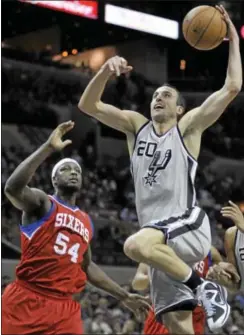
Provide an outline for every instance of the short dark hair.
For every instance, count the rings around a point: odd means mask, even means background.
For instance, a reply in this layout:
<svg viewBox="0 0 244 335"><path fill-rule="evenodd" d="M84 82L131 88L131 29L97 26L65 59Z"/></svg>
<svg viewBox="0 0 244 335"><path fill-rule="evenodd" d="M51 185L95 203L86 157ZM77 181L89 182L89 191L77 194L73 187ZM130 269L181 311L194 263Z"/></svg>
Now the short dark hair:
<svg viewBox="0 0 244 335"><path fill-rule="evenodd" d="M182 94L179 91L176 87L168 83L165 83L161 86L166 86L172 88L176 91L178 95L177 102L177 106L180 106L184 108L184 113L186 109L186 101Z"/></svg>

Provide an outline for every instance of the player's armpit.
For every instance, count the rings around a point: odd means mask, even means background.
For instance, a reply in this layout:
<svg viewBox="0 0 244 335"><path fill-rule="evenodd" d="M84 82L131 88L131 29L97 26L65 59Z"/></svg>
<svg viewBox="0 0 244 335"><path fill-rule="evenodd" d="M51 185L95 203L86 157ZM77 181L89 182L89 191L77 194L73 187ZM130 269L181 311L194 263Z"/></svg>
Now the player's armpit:
<svg viewBox="0 0 244 335"><path fill-rule="evenodd" d="M218 120L232 100L236 97L240 90L236 89L231 90L225 86L222 89L216 92L211 95L204 101L202 105L190 111L183 116L179 123L183 129L190 129L193 131L198 131L202 132L206 129L212 125Z"/></svg>
<svg viewBox="0 0 244 335"><path fill-rule="evenodd" d="M36 212L40 211L40 217L42 216L50 210L51 206L51 202L48 197L46 193L39 189L33 188L31 188L27 186L26 186L21 190L14 190L8 189L8 187L5 188L5 193L8 198L15 207L27 213Z"/></svg>

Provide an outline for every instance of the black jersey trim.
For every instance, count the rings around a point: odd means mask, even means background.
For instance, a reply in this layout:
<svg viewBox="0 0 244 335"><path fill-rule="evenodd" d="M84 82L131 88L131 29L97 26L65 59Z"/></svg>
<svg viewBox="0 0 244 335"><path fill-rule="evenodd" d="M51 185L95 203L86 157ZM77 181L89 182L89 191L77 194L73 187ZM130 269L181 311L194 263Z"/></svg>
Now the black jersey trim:
<svg viewBox="0 0 244 335"><path fill-rule="evenodd" d="M186 152L192 160L194 160L198 165L198 162L192 155L187 148L184 142L183 137L178 126L178 125L176 126L179 136L179 137L184 148Z"/></svg>

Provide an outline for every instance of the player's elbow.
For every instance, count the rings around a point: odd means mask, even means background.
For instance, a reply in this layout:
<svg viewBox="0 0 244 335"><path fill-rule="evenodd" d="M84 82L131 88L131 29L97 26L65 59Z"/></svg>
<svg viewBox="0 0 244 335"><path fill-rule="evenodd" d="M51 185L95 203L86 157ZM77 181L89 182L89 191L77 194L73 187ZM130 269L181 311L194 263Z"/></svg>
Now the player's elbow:
<svg viewBox="0 0 244 335"><path fill-rule="evenodd" d="M7 197L12 196L15 192L15 190L13 186L9 181L7 181L4 188L4 193L6 196Z"/></svg>
<svg viewBox="0 0 244 335"><path fill-rule="evenodd" d="M226 85L226 89L230 95L234 96L238 95L241 90L242 86L242 80L241 82L235 81L229 81Z"/></svg>
<svg viewBox="0 0 244 335"><path fill-rule="evenodd" d="M92 101L92 102L82 97L81 98L78 104L78 109L82 112L86 114L91 115L95 113L97 109L97 103Z"/></svg>

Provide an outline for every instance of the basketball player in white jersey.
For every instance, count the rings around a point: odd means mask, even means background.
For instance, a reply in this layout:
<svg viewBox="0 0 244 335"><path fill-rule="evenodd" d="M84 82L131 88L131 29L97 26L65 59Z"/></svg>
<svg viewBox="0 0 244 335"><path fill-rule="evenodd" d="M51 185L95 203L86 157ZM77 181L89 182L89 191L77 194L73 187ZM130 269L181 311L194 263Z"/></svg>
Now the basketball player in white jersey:
<svg viewBox="0 0 244 335"><path fill-rule="evenodd" d="M230 219L234 222L235 226L228 229L225 234L225 249L227 258L227 262L221 262L217 265L212 266L207 274L207 278L215 281L226 287L231 291L235 292L240 290L244 292L244 219L243 214L240 209L237 205L230 201L229 202L229 206L223 207L221 211L222 215Z"/></svg>
<svg viewBox="0 0 244 335"><path fill-rule="evenodd" d="M225 83L221 89L213 94L200 106L183 115L185 111L184 103L180 93L174 88L168 85L161 86L154 93L151 104L151 121L137 112L122 110L102 102L101 97L107 82L114 73L118 76L132 70L125 59L117 56L108 60L87 86L78 104L80 110L109 126L126 134L136 195L136 206L140 227L139 231L127 239L124 246L124 250L127 256L136 261L149 265L151 270L152 285L156 284L159 270L165 274L161 286L153 289L163 291L165 298L158 307L156 301L152 301L156 310L174 315L174 311L181 311L182 334L193 334L192 319L192 311L196 304L196 297L200 296L201 301L206 310L208 326L212 329L221 328L229 316L230 308L226 301L227 295L226 290L211 282L202 282L198 275L190 268L197 262L201 260L208 254L211 244L211 236L208 217L196 204L196 198L194 183L202 133L220 117L226 108L239 92L242 85L242 71L238 33L223 7L217 7L229 27L229 61ZM209 290L216 294L207 295Z"/></svg>

